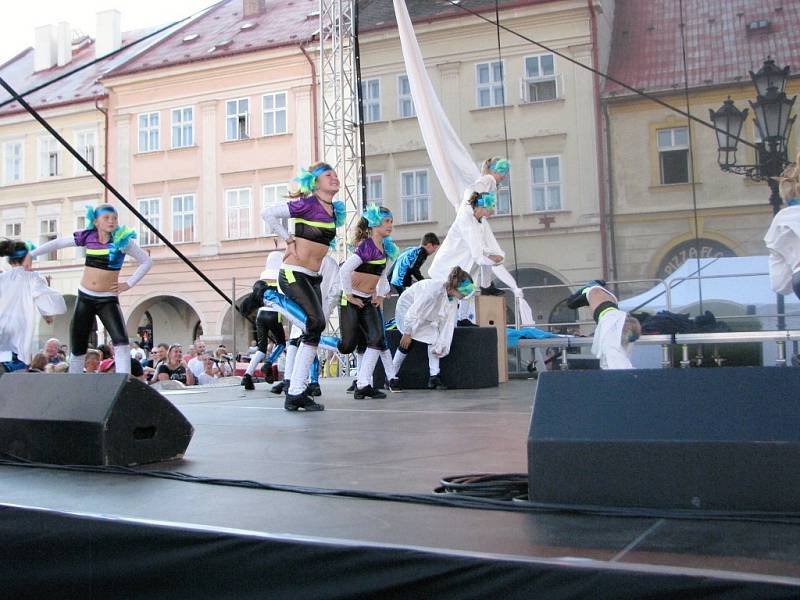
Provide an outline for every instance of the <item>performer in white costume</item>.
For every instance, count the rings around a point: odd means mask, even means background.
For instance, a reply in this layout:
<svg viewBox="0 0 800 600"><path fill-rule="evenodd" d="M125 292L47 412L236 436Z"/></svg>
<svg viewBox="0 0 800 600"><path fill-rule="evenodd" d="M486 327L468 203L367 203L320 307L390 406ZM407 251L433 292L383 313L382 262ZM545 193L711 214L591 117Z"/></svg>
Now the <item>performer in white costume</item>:
<svg viewBox="0 0 800 600"><path fill-rule="evenodd" d="M780 178L780 194L787 206L776 214L764 239L766 245L770 252L769 265L771 287L776 293L787 295L793 292L800 298L800 154L797 155L796 163L786 168Z"/></svg>
<svg viewBox="0 0 800 600"><path fill-rule="evenodd" d="M475 285L468 273L456 266L451 271L446 280L428 279L416 283L402 293L397 303L395 317L398 330L403 334L393 360L396 373L399 375L402 364L416 341L428 344L429 376L428 389L441 390L447 389L440 379L440 359L449 354L456 320L458 302L471 296L475 291Z"/></svg>
<svg viewBox="0 0 800 600"><path fill-rule="evenodd" d="M52 322L52 316L66 313L66 306L61 294L49 287L43 276L30 270L29 252L35 248L32 243L3 239L0 243L0 256L7 256L12 269L0 274L0 372L26 369L30 362L36 312L42 315L48 322Z"/></svg>

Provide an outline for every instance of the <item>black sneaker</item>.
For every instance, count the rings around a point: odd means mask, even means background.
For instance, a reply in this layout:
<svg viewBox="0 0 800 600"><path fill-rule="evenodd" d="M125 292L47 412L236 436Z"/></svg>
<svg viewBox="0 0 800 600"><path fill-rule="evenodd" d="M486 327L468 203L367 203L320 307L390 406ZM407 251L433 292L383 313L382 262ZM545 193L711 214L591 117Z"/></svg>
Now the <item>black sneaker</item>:
<svg viewBox="0 0 800 600"><path fill-rule="evenodd" d="M309 383L306 388L305 393L308 396L313 397L317 397L322 395L321 388L319 383Z"/></svg>
<svg viewBox="0 0 800 600"><path fill-rule="evenodd" d="M354 399L364 399L368 397L374 399L382 399L387 397L385 393L375 389L370 385L363 388L356 387L354 391Z"/></svg>
<svg viewBox="0 0 800 600"><path fill-rule="evenodd" d="M275 379L272 369L272 363L267 361L263 365L261 369L263 375L266 382L270 384L274 383Z"/></svg>
<svg viewBox="0 0 800 600"><path fill-rule="evenodd" d="M352 383L346 390L347 393L351 393L355 391L357 386L357 380L353 379Z"/></svg>
<svg viewBox="0 0 800 600"><path fill-rule="evenodd" d="M289 384L288 380L282 380L272 387L270 391L275 394L279 395L289 388Z"/></svg>
<svg viewBox="0 0 800 600"><path fill-rule="evenodd" d="M480 287L480 294L486 296L504 296L505 292L499 289L492 283L487 287Z"/></svg>
<svg viewBox="0 0 800 600"><path fill-rule="evenodd" d="M447 390L447 386L444 385L440 377L438 376L430 376L428 384L428 389L433 390L438 390L442 391Z"/></svg>
<svg viewBox="0 0 800 600"><path fill-rule="evenodd" d="M287 395L284 406L285 410L290 411L297 411L301 409L308 412L324 411L324 405L317 403L310 397L303 394L299 394L297 395Z"/></svg>
<svg viewBox="0 0 800 600"><path fill-rule="evenodd" d="M241 381L241 385L243 385L245 390L251 391L255 389L254 383L251 375L246 373L245 373Z"/></svg>
<svg viewBox="0 0 800 600"><path fill-rule="evenodd" d="M387 382L386 387L389 391L393 393L397 393L402 392L402 387L399 378L393 378Z"/></svg>

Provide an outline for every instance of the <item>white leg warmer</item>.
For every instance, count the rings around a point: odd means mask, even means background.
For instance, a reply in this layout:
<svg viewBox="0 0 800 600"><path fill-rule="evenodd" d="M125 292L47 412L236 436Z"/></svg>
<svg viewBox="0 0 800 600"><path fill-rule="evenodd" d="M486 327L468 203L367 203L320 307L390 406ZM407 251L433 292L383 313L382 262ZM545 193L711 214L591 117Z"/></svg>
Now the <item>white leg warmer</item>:
<svg viewBox="0 0 800 600"><path fill-rule="evenodd" d="M286 357L284 369L284 379L290 379L297 354L299 347L288 343L286 351Z"/></svg>
<svg viewBox="0 0 800 600"><path fill-rule="evenodd" d="M81 374L84 370L85 360L86 354L77 356L73 354L70 356L68 373L73 374Z"/></svg>
<svg viewBox="0 0 800 600"><path fill-rule="evenodd" d="M368 348L365 353L358 375L357 386L360 390L370 385L371 385L373 372L381 353L376 349L372 348Z"/></svg>
<svg viewBox="0 0 800 600"><path fill-rule="evenodd" d="M440 372L440 358L432 354L432 346L428 345L428 352L429 372L431 376L437 376Z"/></svg>
<svg viewBox="0 0 800 600"><path fill-rule="evenodd" d="M397 350L394 355L393 360L393 364L395 376L400 372L401 365L402 365L407 355Z"/></svg>
<svg viewBox="0 0 800 600"><path fill-rule="evenodd" d="M117 346L114 346L114 354L115 370L117 374L121 373L130 374L131 368L131 350L130 345L121 345Z"/></svg>
<svg viewBox="0 0 800 600"><path fill-rule="evenodd" d="M289 395L298 395L304 393L308 380L310 367L317 355L317 347L302 343L297 353L290 378L290 384Z"/></svg>
<svg viewBox="0 0 800 600"><path fill-rule="evenodd" d="M250 362L245 373L252 376L260 362L262 362L266 355L260 351L256 351L251 357Z"/></svg>
<svg viewBox="0 0 800 600"><path fill-rule="evenodd" d="M387 349L381 352L380 355L381 361L383 365L386 377L387 382L391 380L396 378L396 370L394 366L391 351Z"/></svg>

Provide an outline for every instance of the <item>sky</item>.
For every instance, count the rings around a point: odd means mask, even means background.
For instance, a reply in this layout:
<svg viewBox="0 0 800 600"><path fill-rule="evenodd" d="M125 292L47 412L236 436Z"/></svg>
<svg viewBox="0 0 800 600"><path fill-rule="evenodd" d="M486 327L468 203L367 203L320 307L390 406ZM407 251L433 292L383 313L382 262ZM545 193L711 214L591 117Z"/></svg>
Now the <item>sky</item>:
<svg viewBox="0 0 800 600"><path fill-rule="evenodd" d="M13 3L13 9L4 11L4 17L0 23L0 65L34 43L34 29L40 25L55 24L65 20L74 29L95 38L96 12L115 8L121 12L121 30L125 31L166 24L187 16L201 9L216 3L216 0L25 0Z"/></svg>

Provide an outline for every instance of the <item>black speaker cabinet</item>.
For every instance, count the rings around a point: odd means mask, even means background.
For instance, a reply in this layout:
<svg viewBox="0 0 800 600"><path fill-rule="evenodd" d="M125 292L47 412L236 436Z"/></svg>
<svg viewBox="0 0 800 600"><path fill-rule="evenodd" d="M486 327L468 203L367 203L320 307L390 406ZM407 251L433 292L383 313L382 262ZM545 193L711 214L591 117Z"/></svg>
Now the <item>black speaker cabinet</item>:
<svg viewBox="0 0 800 600"><path fill-rule="evenodd" d="M166 398L148 386L123 374L90 374L80 375L29 373L9 373L0 377L0 452L39 462L62 464L107 465L130 465L171 460L182 458L193 434L193 426Z"/></svg>
<svg viewBox="0 0 800 600"><path fill-rule="evenodd" d="M800 368L734 367L729 368L547 372L540 374L535 394L528 441L529 496L534 502L679 509L800 511Z"/></svg>

